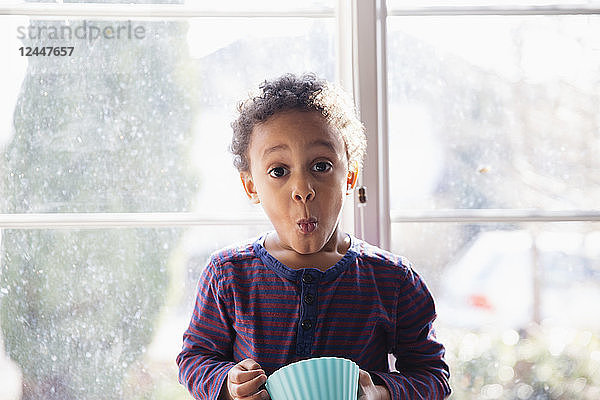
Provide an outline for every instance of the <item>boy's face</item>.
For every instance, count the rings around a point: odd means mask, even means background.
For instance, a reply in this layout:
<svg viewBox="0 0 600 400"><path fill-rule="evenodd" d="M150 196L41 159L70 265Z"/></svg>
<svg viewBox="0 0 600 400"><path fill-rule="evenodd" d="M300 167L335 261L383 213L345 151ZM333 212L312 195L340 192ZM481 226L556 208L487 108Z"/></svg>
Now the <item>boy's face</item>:
<svg viewBox="0 0 600 400"><path fill-rule="evenodd" d="M330 129L324 118L316 111L305 112L293 110L280 113L273 116L253 129L248 152L250 163L250 171L240 174L247 193L256 203L260 202L276 231L282 248L302 254L312 254L320 251L330 240L337 229L338 222L344 201L350 187L348 183L349 173L345 146L339 134ZM355 171L351 171L350 178L354 177Z"/></svg>

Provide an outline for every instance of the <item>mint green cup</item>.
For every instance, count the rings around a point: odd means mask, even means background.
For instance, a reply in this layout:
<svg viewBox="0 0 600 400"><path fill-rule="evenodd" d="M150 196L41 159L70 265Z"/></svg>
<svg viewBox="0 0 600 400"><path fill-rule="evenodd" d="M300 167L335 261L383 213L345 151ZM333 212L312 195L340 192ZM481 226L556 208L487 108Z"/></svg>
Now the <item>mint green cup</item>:
<svg viewBox="0 0 600 400"><path fill-rule="evenodd" d="M279 369L269 376L265 386L272 400L356 400L358 388L359 366L352 361L347 359L334 357L322 357L303 360L290 364Z"/></svg>

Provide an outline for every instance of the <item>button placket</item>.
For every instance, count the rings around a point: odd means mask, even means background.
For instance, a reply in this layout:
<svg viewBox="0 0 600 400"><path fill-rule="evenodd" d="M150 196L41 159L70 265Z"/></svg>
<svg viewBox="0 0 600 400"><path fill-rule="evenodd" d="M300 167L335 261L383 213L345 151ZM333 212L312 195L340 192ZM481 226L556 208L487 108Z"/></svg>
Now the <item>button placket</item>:
<svg viewBox="0 0 600 400"><path fill-rule="evenodd" d="M313 275L309 273L304 273L302 277L302 282L307 285L313 283L314 279Z"/></svg>
<svg viewBox="0 0 600 400"><path fill-rule="evenodd" d="M301 279L301 297L300 302L301 316L301 320L298 327L297 342L297 355L310 355L312 351L312 346L314 339L317 314L317 304L316 304L318 280L315 276L315 272L311 272L304 270Z"/></svg>
<svg viewBox="0 0 600 400"><path fill-rule="evenodd" d="M305 304L309 305L313 304L314 300L314 296L310 293L306 293L304 296L304 300Z"/></svg>

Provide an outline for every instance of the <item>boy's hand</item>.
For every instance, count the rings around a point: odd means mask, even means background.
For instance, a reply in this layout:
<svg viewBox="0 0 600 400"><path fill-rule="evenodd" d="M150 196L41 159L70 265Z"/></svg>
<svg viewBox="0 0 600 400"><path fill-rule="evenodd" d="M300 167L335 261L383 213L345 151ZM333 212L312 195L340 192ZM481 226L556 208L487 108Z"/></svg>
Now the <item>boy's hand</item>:
<svg viewBox="0 0 600 400"><path fill-rule="evenodd" d="M383 386L375 386L369 373L363 370L359 370L358 400L390 400L391 398L390 394L387 388Z"/></svg>
<svg viewBox="0 0 600 400"><path fill-rule="evenodd" d="M248 358L235 365L228 373L226 383L221 392L221 399L232 400L266 400L271 398L262 385L266 382L267 378L265 373L257 362Z"/></svg>

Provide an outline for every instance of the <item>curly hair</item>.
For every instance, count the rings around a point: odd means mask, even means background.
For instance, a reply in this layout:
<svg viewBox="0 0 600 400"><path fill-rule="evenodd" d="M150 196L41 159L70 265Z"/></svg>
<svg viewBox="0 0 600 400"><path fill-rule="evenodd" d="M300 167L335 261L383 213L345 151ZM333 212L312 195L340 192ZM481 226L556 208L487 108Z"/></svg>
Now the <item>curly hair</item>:
<svg viewBox="0 0 600 400"><path fill-rule="evenodd" d="M311 111L319 111L330 126L339 132L345 145L347 158L350 166L354 162L360 167L362 163L366 149L366 138L363 125L358 118L352 101L342 89L332 83L317 78L313 73L298 76L291 74L286 74L276 79L269 81L264 81L259 87L259 92L242 101L238 105L239 116L231 124L233 131L233 137L229 148L234 157L234 165L240 172L249 171L249 162L247 154L252 132L255 126L265 122L276 113L292 110Z"/></svg>

